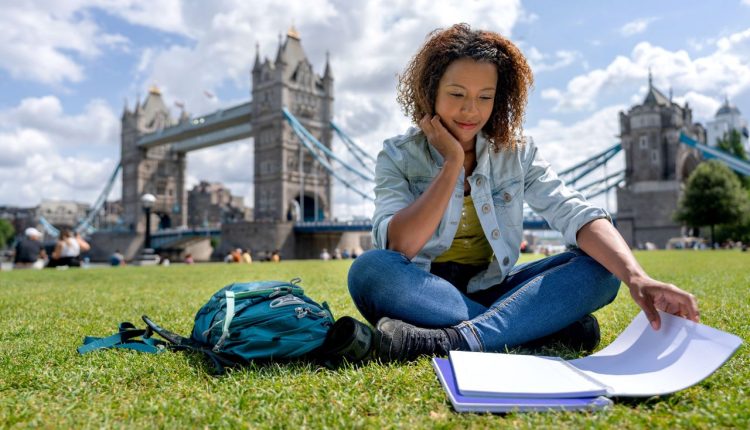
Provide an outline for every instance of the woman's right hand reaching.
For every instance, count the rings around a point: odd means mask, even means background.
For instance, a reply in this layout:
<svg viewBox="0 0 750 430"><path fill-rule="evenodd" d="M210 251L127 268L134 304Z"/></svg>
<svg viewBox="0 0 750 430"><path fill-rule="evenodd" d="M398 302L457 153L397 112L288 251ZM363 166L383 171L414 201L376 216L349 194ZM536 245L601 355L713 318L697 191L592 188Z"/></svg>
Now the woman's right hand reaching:
<svg viewBox="0 0 750 430"><path fill-rule="evenodd" d="M424 132L429 144L433 146L443 157L447 161L455 162L462 166L464 159L464 150L459 142L447 128L443 125L439 116L434 114L434 116L427 114L419 122L420 129Z"/></svg>

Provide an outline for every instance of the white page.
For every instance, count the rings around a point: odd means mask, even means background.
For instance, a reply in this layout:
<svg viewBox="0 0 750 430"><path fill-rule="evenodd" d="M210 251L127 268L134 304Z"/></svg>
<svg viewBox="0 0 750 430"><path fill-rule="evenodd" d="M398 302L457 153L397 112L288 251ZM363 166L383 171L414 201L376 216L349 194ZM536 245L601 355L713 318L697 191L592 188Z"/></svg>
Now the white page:
<svg viewBox="0 0 750 430"><path fill-rule="evenodd" d="M557 357L550 357L462 351L450 351L450 359L454 372L458 390L464 396L506 396L545 398L554 397L561 398L592 397L607 393L607 389L573 368L563 360Z"/></svg>
<svg viewBox="0 0 750 430"><path fill-rule="evenodd" d="M571 361L569 363L604 384L612 388L610 395L636 397L669 394L696 384L710 375L732 356L742 342L740 338L731 334L675 316L661 312L661 327L657 332L652 329L644 313L642 311L612 344L591 356Z"/></svg>
<svg viewBox="0 0 750 430"><path fill-rule="evenodd" d="M707 326L661 312L661 329L654 332L642 311L612 344L591 356L566 362L608 388L606 395L636 397L669 394L696 384L709 376L734 354L743 341L739 337ZM565 363L551 364L556 358L493 353L451 351L450 356L458 388L463 395L466 389L474 395L503 395L511 392L515 395L546 396L553 392L559 397L560 391L584 393L591 389L590 382L578 383L587 379L571 379L575 372L561 366Z"/></svg>

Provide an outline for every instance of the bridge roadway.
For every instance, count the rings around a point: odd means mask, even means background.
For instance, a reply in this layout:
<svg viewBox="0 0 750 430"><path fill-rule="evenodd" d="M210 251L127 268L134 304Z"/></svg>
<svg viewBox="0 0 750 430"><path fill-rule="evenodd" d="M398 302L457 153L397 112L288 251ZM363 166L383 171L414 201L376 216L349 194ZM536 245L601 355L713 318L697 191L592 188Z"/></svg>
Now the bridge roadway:
<svg viewBox="0 0 750 430"><path fill-rule="evenodd" d="M153 232L151 236L151 244L153 248L160 249L168 247L186 239L204 237L219 238L221 234L221 228L200 228L190 229L186 228L182 229L166 229ZM331 222L326 221L308 222L300 222L295 224L294 229L295 233L305 233L309 234L322 233L361 232L371 231L372 225L370 220L357 221ZM549 225L540 217L528 217L524 219L523 228L526 230L550 230Z"/></svg>
<svg viewBox="0 0 750 430"><path fill-rule="evenodd" d="M248 102L225 109L221 109L208 115L192 118L188 121L141 136L137 142L139 147L146 149L165 144L172 143L174 151L181 152L187 152L241 139L252 137L251 115L252 111L252 102Z"/></svg>

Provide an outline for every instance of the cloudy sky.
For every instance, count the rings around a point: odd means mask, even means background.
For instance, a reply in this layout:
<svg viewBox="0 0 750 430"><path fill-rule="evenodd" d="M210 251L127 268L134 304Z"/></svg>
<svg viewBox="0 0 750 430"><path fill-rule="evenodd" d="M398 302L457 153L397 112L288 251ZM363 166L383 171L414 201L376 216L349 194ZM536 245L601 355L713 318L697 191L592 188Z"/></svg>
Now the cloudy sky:
<svg viewBox="0 0 750 430"><path fill-rule="evenodd" d="M460 22L502 33L516 42L527 55L535 74L535 87L529 101L525 129L557 169L567 167L617 142L619 111L643 100L651 67L655 85L667 94L671 87L675 101L692 105L695 120L704 123L711 119L726 95L746 116L750 111L750 0L722 0L713 2L685 0L611 2L579 1L562 2L498 0L489 1L385 0L193 1L161 0L0 0L0 147L0 205L36 206L43 199L66 199L93 203L119 159L120 118L125 102L131 106L156 83L176 116L180 113L173 103L182 102L194 116L247 101L250 97L250 72L258 43L262 57L275 55L279 38L293 24L301 35L303 46L317 73L321 75L328 50L335 79L335 121L374 155L385 138L403 132L409 125L395 102L396 77L430 30ZM223 182L252 206L252 140L197 151L187 156L190 186L201 179ZM334 215L343 218L370 213L372 207L353 194L337 187ZM118 184L109 199L120 198Z"/></svg>

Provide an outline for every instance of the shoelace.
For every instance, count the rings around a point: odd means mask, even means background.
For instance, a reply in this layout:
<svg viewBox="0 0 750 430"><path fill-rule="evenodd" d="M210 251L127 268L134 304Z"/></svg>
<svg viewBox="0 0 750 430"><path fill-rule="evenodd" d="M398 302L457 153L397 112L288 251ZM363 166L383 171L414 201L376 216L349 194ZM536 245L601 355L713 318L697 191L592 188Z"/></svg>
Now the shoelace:
<svg viewBox="0 0 750 430"><path fill-rule="evenodd" d="M447 343L444 338L446 335L438 330L414 328L404 326L402 329L403 343L404 347L401 350L398 358L402 360L409 360L424 354L433 354L437 352L443 353L446 348L442 343Z"/></svg>

